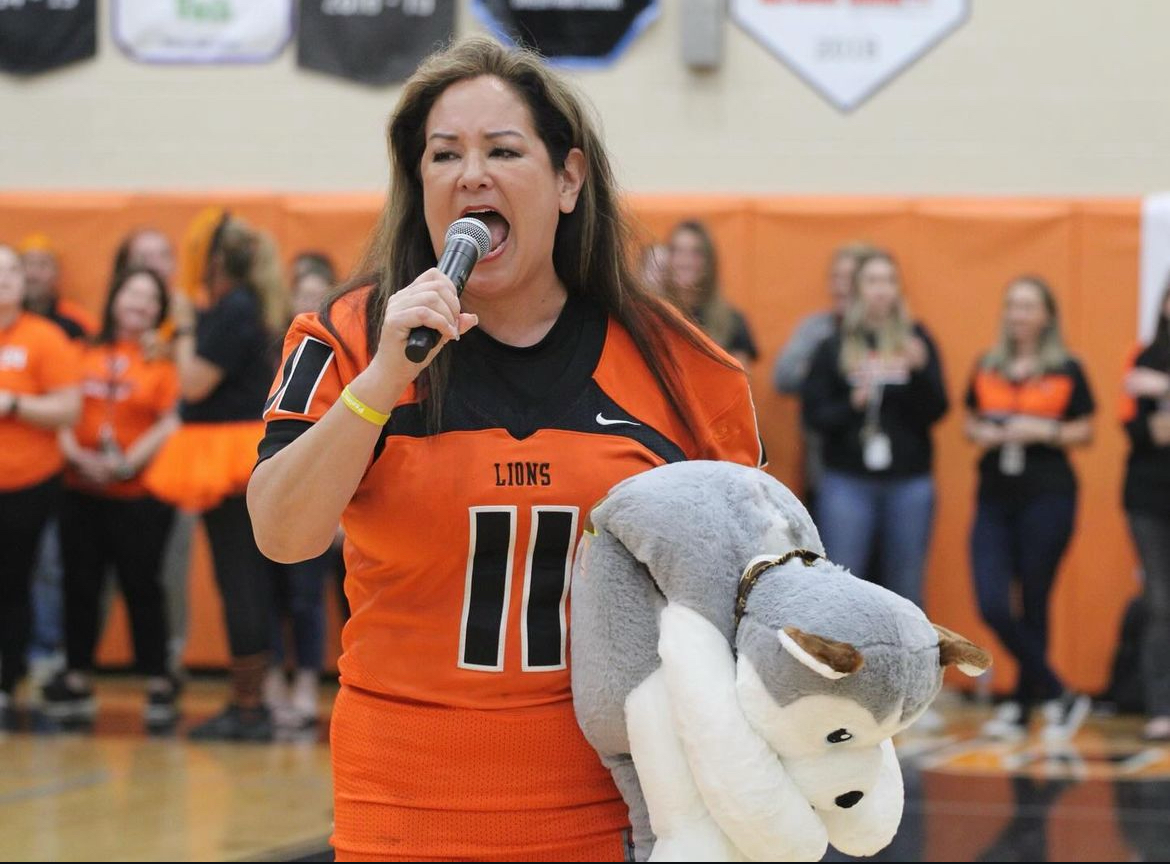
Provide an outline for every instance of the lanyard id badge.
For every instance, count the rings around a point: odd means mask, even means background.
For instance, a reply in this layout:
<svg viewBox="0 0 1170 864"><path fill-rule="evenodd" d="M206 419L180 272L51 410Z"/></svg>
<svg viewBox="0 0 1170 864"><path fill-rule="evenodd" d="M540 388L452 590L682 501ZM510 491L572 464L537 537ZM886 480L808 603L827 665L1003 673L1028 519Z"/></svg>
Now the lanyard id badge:
<svg viewBox="0 0 1170 864"><path fill-rule="evenodd" d="M862 459L867 470L877 472L887 470L892 463L892 446L889 436L880 428L880 411L884 390L883 386L879 384L875 388L867 406L865 422L861 431Z"/></svg>

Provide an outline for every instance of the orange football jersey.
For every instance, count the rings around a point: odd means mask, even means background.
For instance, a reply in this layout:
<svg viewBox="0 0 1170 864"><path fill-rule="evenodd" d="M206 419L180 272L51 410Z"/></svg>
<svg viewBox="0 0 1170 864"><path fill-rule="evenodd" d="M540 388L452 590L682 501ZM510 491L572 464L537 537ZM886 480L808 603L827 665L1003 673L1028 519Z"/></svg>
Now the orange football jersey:
<svg viewBox="0 0 1170 864"><path fill-rule="evenodd" d="M589 508L620 480L660 464L687 459L723 459L759 466L761 447L746 375L710 359L678 337L671 338L690 408L703 431L696 442L672 411L626 331L598 310L587 323L572 363L589 365L582 376L567 375L569 390L556 392L549 409L527 419L496 405L508 399L491 391L491 374L473 354L463 376L457 354L440 435L425 435L418 397L411 387L394 409L365 476L342 518L346 536L347 593L353 613L343 634L342 682L375 692L426 702L471 707L513 707L569 699L567 608L572 555ZM364 292L349 295L334 307L334 324L355 356L351 358L314 315L298 316L285 338L283 369L268 399L262 458L275 452L335 405L342 388L369 364L364 352ZM462 348L471 334L445 350Z"/></svg>
<svg viewBox="0 0 1170 864"><path fill-rule="evenodd" d="M704 457L760 465L761 447L746 377L672 334L667 336L699 434L692 436L674 414L627 332L588 301L571 299L548 337L534 348L511 349L474 330L444 348L454 356L440 431L428 436L416 388L403 393L374 450L370 465L342 519L346 535L346 591L353 613L343 632L342 693L334 719L335 845L341 858L499 860L620 860L627 811L611 779L575 724L570 693L569 583L576 544L591 506L621 479L667 462ZM262 460L294 440L337 403L342 388L366 367L364 291L335 303L332 318L352 357L313 315L297 317L285 339L283 368L268 398Z"/></svg>

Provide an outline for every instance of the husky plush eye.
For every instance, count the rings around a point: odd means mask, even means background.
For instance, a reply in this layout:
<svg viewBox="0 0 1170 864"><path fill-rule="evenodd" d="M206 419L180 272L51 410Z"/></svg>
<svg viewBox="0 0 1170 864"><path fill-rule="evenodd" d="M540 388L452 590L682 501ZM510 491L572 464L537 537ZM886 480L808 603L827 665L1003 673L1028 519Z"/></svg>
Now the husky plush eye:
<svg viewBox="0 0 1170 864"><path fill-rule="evenodd" d="M827 741L831 744L841 743L849 740L853 738L853 735L843 728L831 732L827 737Z"/></svg>

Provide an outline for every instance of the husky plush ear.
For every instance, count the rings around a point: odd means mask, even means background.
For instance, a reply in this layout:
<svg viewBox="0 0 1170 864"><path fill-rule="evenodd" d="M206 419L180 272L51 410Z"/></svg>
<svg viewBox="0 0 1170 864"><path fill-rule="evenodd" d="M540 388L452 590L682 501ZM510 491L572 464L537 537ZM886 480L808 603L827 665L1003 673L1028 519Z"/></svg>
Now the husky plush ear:
<svg viewBox="0 0 1170 864"><path fill-rule="evenodd" d="M989 653L953 631L934 623L933 625L939 637L939 662L942 667L954 665L964 674L970 677L978 676L992 666L992 660Z"/></svg>
<svg viewBox="0 0 1170 864"><path fill-rule="evenodd" d="M838 679L856 672L863 667L864 660L861 654L853 645L804 632L794 627L785 627L777 632L782 648L803 665L827 679Z"/></svg>

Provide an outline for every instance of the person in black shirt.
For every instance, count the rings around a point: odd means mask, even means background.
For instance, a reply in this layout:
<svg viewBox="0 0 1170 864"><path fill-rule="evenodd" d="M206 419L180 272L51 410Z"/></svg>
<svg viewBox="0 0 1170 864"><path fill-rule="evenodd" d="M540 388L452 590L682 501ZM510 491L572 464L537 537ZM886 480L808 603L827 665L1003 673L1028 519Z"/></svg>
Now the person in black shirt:
<svg viewBox="0 0 1170 864"><path fill-rule="evenodd" d="M1170 563L1170 284L1169 280L1160 305L1155 338L1138 352L1124 382L1127 398L1122 418L1131 443L1124 484L1124 506L1144 573L1144 594L1149 615L1142 647L1142 676L1145 683L1146 710L1149 719L1142 734L1147 740L1170 741Z"/></svg>
<svg viewBox="0 0 1170 864"><path fill-rule="evenodd" d="M707 228L699 221L683 221L671 231L666 276L663 285L665 296L694 321L722 348L749 370L759 355L744 316L722 298L718 278L718 267L715 246Z"/></svg>
<svg viewBox="0 0 1170 864"><path fill-rule="evenodd" d="M1043 735L1049 741L1065 741L1075 733L1091 705L1087 696L1067 691L1047 661L1050 593L1073 530L1077 492L1076 480L1065 450L1090 443L1094 401L1080 364L1068 353L1061 336L1057 305L1051 288L1039 277L1029 276L1016 279L1007 287L999 341L977 364L967 395L966 437L981 447L977 512L971 535L972 569L981 615L1020 666L1015 698L1004 703L982 729L989 737L1012 739L1024 735L1031 707L1042 702L1046 723ZM1013 604L1013 583L1018 584L1021 604Z"/></svg>
<svg viewBox="0 0 1170 864"><path fill-rule="evenodd" d="M196 740L270 740L273 723L260 691L269 660L271 593L269 565L256 546L244 496L263 428L261 418L274 368L275 331L287 323L287 298L273 244L266 236L220 210L199 215L191 230L186 249L204 250L202 280L210 304L197 318L188 296L177 291L170 301L175 328L174 355L180 383L182 428L167 442L143 479L152 493L185 509L202 512L223 604L231 653L231 700L223 712L189 732Z"/></svg>
<svg viewBox="0 0 1170 864"><path fill-rule="evenodd" d="M938 350L924 327L911 321L902 292L898 267L889 252L875 250L858 258L850 302L839 329L816 349L801 393L805 423L823 436L824 474L818 491L816 519L828 556L861 578L869 578L868 566L875 541L880 547L882 583L921 607L923 576L933 520L935 494L932 476L932 427L949 408Z"/></svg>

